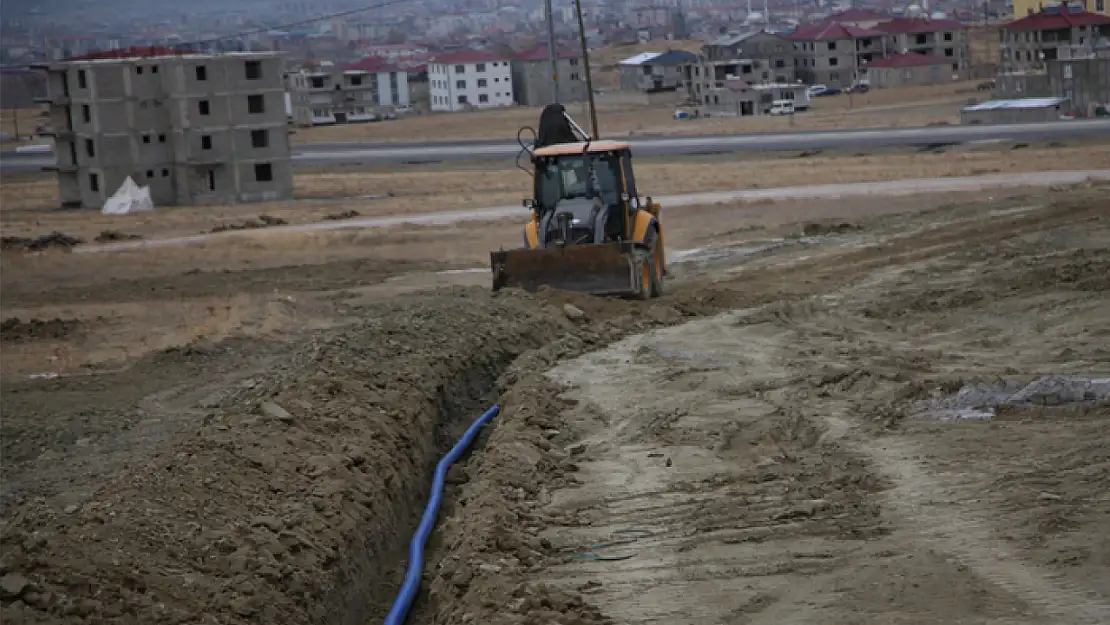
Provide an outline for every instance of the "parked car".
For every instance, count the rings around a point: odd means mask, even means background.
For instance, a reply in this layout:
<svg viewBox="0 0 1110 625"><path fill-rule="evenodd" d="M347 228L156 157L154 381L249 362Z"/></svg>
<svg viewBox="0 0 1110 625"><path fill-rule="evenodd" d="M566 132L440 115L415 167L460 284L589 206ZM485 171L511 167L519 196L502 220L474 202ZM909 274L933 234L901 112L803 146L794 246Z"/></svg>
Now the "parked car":
<svg viewBox="0 0 1110 625"><path fill-rule="evenodd" d="M976 87L976 89L982 91L987 91L995 89L996 84L995 80L991 79L980 83Z"/></svg>
<svg viewBox="0 0 1110 625"><path fill-rule="evenodd" d="M776 116L789 115L793 115L795 111L793 100L775 100L769 108L764 110L766 114Z"/></svg>
<svg viewBox="0 0 1110 625"><path fill-rule="evenodd" d="M817 94L829 88L823 84L816 84L808 87L807 92L810 97L814 97L816 93Z"/></svg>
<svg viewBox="0 0 1110 625"><path fill-rule="evenodd" d="M870 86L867 82L862 82L853 85L846 90L847 92L852 93L866 93L870 91Z"/></svg>
<svg viewBox="0 0 1110 625"><path fill-rule="evenodd" d="M836 95L843 93L840 88L832 87L827 87L822 90L809 95L812 97L824 97Z"/></svg>

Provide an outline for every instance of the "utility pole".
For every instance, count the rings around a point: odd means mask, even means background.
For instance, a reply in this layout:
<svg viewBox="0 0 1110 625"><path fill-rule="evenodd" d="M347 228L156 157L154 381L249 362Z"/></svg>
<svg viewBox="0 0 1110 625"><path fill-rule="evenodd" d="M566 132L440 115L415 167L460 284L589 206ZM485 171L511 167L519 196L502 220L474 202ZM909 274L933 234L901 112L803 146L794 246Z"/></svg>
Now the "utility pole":
<svg viewBox="0 0 1110 625"><path fill-rule="evenodd" d="M591 126L591 133L592 139L596 140L600 138L598 126L597 113L594 98L594 92L592 86L592 79L586 33L585 34L584 21L581 0L575 0L580 41L586 83L587 95L590 108Z"/></svg>
<svg viewBox="0 0 1110 625"><path fill-rule="evenodd" d="M548 49L552 75L552 84L553 92L552 103L559 103L559 85L558 68L557 64L558 60L558 55L553 18L552 0L545 0L545 16L548 33Z"/></svg>

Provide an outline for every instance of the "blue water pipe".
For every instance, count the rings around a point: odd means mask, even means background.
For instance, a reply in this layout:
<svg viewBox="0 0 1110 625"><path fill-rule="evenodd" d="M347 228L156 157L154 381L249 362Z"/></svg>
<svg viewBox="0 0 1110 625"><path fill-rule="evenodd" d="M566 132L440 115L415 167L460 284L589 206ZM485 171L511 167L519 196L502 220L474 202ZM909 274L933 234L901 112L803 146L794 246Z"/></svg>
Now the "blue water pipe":
<svg viewBox="0 0 1110 625"><path fill-rule="evenodd" d="M406 620L419 589L424 567L424 550L428 539L435 525L444 490L447 472L451 466L471 445L483 426L500 413L500 405L494 405L476 420L467 430L452 449L441 459L436 468L429 500L417 529L410 544L409 560L405 578L398 595L385 620L385 625L402 625Z"/></svg>

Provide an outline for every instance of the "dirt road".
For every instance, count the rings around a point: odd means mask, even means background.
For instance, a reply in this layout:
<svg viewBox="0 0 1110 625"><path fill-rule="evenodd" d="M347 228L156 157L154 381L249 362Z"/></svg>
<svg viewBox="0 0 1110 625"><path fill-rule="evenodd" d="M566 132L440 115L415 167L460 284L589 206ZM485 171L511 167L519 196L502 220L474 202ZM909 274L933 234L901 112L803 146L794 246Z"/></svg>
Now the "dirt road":
<svg viewBox="0 0 1110 625"><path fill-rule="evenodd" d="M768 204L805 221L773 227L740 222L683 235L691 247L666 298L648 305L547 292L534 295L449 286L452 275L435 277L435 291L407 293L408 283L359 284L349 275L296 283L296 292L280 291L284 275L276 269L244 270L243 279L275 281L267 303L283 306L292 323L236 325L223 341L201 338L148 352L140 361L52 380L4 378L1 615L5 623L380 623L396 591L435 460L481 410L496 400L505 408L467 462L453 469L413 623L1100 623L1110 617L1110 553L1102 536L1110 511L1106 379L1110 377L1106 186L996 200L922 203L846 217L845 206L829 207L824 217ZM42 339L95 330L62 322L7 327L4 349ZM131 278L89 289L78 301L103 302L117 289L134 296ZM15 291L26 307L56 305L44 285Z"/></svg>
<svg viewBox="0 0 1110 625"><path fill-rule="evenodd" d="M474 622L559 622L558 611L584 604L599 623L1104 623L1110 619L1110 597L1102 529L1110 513L1110 502L1100 490L1110 481L1105 424L1110 414L1110 355L1107 351L1110 223L1095 204L1068 203L940 216L803 250L786 250L739 267L741 280L716 284L755 293L784 288L773 302L634 336L554 367L529 395L567 388L560 403L549 399L542 425L550 450L535 438L494 438L477 467L481 483L487 457L509 455L544 467L545 455L573 465L572 479L525 486L525 504L504 496L504 505L521 516L489 533L520 527L546 550L542 562L518 562L495 549L452 552L453 561L517 572L527 582L501 610L518 608L531 616L516 621L479 610ZM995 415L990 420L952 417L929 406L951 396ZM478 572L460 594L483 596L472 588L505 584ZM997 404L970 398L974 389L998 389ZM491 523L488 516L463 526L473 532ZM439 578L449 588L454 571Z"/></svg>

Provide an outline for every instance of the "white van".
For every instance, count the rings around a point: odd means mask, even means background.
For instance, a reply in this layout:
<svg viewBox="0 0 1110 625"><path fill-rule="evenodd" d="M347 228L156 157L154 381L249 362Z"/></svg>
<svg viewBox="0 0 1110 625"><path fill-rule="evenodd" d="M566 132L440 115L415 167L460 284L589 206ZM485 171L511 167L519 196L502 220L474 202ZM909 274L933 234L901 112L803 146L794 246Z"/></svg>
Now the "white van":
<svg viewBox="0 0 1110 625"><path fill-rule="evenodd" d="M795 111L793 100L775 100L769 109L765 112L770 115L793 115Z"/></svg>

